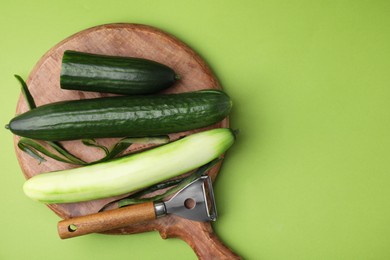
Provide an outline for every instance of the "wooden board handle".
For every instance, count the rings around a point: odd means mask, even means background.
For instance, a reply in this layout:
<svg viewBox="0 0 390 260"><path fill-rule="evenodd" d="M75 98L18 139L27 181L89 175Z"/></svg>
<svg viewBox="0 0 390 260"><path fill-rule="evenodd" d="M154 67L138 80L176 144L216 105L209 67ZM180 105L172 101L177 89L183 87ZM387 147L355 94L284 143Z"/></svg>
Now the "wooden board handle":
<svg viewBox="0 0 390 260"><path fill-rule="evenodd" d="M220 240L215 233L214 233L210 222L197 222L183 219L179 221L177 217L170 216L171 220L170 221L175 223L173 226L165 225L155 228L159 230L161 235L163 239L172 238L179 238L186 242L194 251L197 256L199 260L218 259L225 259L230 260L243 259ZM168 219L165 216L164 219ZM162 217L160 220L163 221Z"/></svg>
<svg viewBox="0 0 390 260"><path fill-rule="evenodd" d="M88 215L63 220L58 223L58 230L59 236L63 239L70 238L92 233L96 233L124 227L129 225L152 220L156 218L156 216L153 202L144 203L135 205Z"/></svg>
<svg viewBox="0 0 390 260"><path fill-rule="evenodd" d="M238 255L233 250L223 243L213 231L205 229L199 229L197 237L190 242L188 240L187 242L193 249L196 254L200 260L217 259L236 260L243 259Z"/></svg>

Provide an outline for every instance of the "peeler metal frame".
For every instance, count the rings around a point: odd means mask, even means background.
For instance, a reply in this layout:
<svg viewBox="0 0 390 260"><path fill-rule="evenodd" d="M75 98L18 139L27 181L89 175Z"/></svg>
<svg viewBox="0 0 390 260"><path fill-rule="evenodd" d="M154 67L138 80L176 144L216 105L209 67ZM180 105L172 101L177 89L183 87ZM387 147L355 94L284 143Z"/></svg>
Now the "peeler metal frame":
<svg viewBox="0 0 390 260"><path fill-rule="evenodd" d="M174 214L184 218L202 222L211 221L215 221L217 218L217 212L213 189L211 180L209 176L204 175L191 182L178 192L168 201L155 203L155 211L157 217L161 217L167 214Z"/></svg>

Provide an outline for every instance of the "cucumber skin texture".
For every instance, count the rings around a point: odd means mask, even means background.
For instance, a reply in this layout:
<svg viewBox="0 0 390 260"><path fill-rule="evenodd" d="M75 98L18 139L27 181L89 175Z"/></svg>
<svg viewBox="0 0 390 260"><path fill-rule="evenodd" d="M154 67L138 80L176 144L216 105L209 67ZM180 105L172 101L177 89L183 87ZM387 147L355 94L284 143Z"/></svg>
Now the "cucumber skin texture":
<svg viewBox="0 0 390 260"><path fill-rule="evenodd" d="M78 202L97 199L119 195L135 191L141 189L187 172L197 168L217 158L228 150L235 140L235 135L229 128L217 128L190 135L176 141L142 152L116 159L108 162L77 168L55 172L43 173L35 176L26 181L23 186L24 193L32 199L45 203L67 203Z"/></svg>
<svg viewBox="0 0 390 260"><path fill-rule="evenodd" d="M140 137L162 135L196 129L209 126L220 121L230 113L232 103L228 95L218 90L202 90L198 91L176 94L113 97L67 101L53 103L41 106L17 116L10 121L9 128L15 135L39 140L58 141L92 138L127 137Z"/></svg>
<svg viewBox="0 0 390 260"><path fill-rule="evenodd" d="M177 78L175 71L166 65L153 61L139 58L112 56L93 54L67 50L65 51L62 59L60 79L60 85L62 89L99 92L131 95L136 94L152 94L167 88L173 85Z"/></svg>

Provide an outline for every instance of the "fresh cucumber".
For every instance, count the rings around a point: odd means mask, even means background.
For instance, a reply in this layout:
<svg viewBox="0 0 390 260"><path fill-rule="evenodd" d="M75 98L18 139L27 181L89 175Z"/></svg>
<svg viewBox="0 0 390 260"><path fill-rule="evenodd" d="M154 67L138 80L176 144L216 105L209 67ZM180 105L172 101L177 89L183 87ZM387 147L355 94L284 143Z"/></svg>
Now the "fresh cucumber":
<svg viewBox="0 0 390 260"><path fill-rule="evenodd" d="M33 139L53 141L70 140L92 138L123 137L140 137L162 135L209 126L220 121L228 115L231 109L232 103L228 95L218 90L202 90L198 91L176 94L129 96L124 96L66 101L48 104L36 108L17 116L10 121L8 128L16 135Z"/></svg>
<svg viewBox="0 0 390 260"><path fill-rule="evenodd" d="M178 78L174 70L167 66L154 61L139 58L112 56L93 54L67 50L63 53L60 78L60 85L62 89L102 92L121 94L148 94L157 92L173 85Z"/></svg>
<svg viewBox="0 0 390 260"><path fill-rule="evenodd" d="M234 134L230 129L224 128L218 128L190 135L176 141L142 152L127 156L114 160L98 164L83 167L60 171L40 174L33 177L26 181L23 187L25 194L32 199L45 203L64 203L77 202L97 199L124 194L138 190L190 171L203 165L217 158L227 150L234 142L235 138Z"/></svg>

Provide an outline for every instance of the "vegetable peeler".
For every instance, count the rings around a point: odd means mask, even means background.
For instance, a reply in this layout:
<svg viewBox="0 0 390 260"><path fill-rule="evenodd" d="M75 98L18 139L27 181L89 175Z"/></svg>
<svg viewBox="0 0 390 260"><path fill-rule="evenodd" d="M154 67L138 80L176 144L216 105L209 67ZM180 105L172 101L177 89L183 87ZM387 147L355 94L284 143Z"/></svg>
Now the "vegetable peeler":
<svg viewBox="0 0 390 260"><path fill-rule="evenodd" d="M170 199L164 202L148 202L125 207L117 209L109 210L98 213L63 220L58 223L58 230L59 236L63 239L70 238L92 233L97 233L107 231L118 228L122 228L130 225L152 220L162 217L168 214L173 214L188 219L200 222L204 222L215 221L217 217L217 213L211 179L208 175L203 175L187 185L179 191Z"/></svg>

